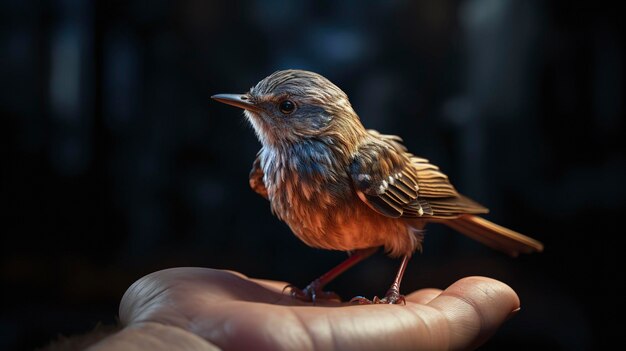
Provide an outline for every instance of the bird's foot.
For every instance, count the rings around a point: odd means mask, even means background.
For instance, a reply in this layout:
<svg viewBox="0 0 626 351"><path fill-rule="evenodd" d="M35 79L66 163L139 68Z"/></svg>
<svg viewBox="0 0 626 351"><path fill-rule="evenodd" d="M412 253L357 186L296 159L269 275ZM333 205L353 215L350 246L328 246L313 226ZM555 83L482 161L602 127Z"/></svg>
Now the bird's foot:
<svg viewBox="0 0 626 351"><path fill-rule="evenodd" d="M292 297L305 302L311 302L314 304L318 301L334 301L341 302L341 298L337 294L333 292L323 291L322 288L317 280L315 280L304 289L300 289L293 285L289 284L283 289L283 293L288 292Z"/></svg>
<svg viewBox="0 0 626 351"><path fill-rule="evenodd" d="M382 299L376 296L371 300L361 296L354 297L349 302L362 305L375 304L401 304L406 305L406 301L404 295L401 295L397 289L390 289Z"/></svg>

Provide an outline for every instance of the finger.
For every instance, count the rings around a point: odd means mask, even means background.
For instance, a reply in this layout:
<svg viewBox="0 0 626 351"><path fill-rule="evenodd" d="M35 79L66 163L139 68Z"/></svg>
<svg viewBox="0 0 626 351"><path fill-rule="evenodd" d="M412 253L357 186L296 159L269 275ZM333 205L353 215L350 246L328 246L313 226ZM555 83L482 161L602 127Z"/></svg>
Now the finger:
<svg viewBox="0 0 626 351"><path fill-rule="evenodd" d="M426 304L441 294L442 290L440 289L429 288L425 288L414 292L410 294L405 297L406 301L408 301L420 304Z"/></svg>
<svg viewBox="0 0 626 351"><path fill-rule="evenodd" d="M515 311L519 309L520 303L518 296L508 285L492 279L483 277L467 277L456 282L427 304L440 311L448 321L450 349L471 348L477 347L496 331L501 324Z"/></svg>
<svg viewBox="0 0 626 351"><path fill-rule="evenodd" d="M154 311L161 311L160 306L168 306L173 300L180 304L167 315L168 319L156 321L177 324L168 318L180 311L188 309L201 311L201 308L184 305L193 304L200 300L204 302L201 306L205 306L207 302L245 301L284 304L291 304L293 299L273 289L268 289L267 285L261 285L236 272L203 268L185 267L167 269L155 272L141 278L131 285L125 293L120 304L119 311L121 322L126 325L139 320L154 319Z"/></svg>
<svg viewBox="0 0 626 351"><path fill-rule="evenodd" d="M230 304L214 310L203 318L194 318L194 329L217 346L226 349L253 349L266 350L283 349L306 350L314 349L327 350L368 350L445 349L448 345L447 321L444 315L437 310L425 305L408 302L406 305L355 305L329 308L313 306L281 306L265 304Z"/></svg>

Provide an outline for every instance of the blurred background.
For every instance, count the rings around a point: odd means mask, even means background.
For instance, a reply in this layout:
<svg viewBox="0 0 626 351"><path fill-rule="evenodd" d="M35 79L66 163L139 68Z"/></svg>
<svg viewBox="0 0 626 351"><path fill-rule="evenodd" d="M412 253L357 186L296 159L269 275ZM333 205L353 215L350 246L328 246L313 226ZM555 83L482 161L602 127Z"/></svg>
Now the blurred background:
<svg viewBox="0 0 626 351"><path fill-rule="evenodd" d="M2 154L2 203L0 349L28 350L46 345L53 338L89 332L98 324L115 324L119 299L130 284L149 272L175 266L198 266L237 270L249 276L288 281L301 287L343 259L346 254L308 248L271 214L268 203L248 188L248 172L260 145L238 110L209 100L211 94L243 92L277 69L300 68L319 72L346 91L366 127L403 136L410 150L440 166L460 191L492 209L488 218L545 242L546 252L514 259L490 250L439 225L427 229L424 252L411 260L402 289L406 292L425 287L443 288L466 275L486 275L508 283L521 295L523 311L507 323L483 349L596 349L609 345L613 336L624 331L624 265L622 217L626 208L625 124L624 119L625 59L621 12L600 2L485 0L453 1L243 1L235 3L199 0L165 1L3 0L0 4L0 99ZM345 298L384 294L400 262L378 253L328 286Z"/></svg>

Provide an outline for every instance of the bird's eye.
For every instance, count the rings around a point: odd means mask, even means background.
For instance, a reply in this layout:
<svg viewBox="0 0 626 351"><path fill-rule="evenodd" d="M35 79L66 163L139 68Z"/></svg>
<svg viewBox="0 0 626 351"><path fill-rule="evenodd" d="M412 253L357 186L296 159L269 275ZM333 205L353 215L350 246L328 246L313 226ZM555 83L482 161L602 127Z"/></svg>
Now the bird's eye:
<svg viewBox="0 0 626 351"><path fill-rule="evenodd" d="M295 110L296 106L292 101L288 100L284 100L279 104L279 108L281 112L285 114L289 114L293 112Z"/></svg>

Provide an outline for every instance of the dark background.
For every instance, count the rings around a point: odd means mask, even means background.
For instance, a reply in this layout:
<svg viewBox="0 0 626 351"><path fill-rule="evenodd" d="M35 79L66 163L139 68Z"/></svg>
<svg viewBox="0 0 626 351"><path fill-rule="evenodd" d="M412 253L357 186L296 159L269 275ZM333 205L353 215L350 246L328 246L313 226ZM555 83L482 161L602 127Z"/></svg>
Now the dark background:
<svg viewBox="0 0 626 351"><path fill-rule="evenodd" d="M429 226L423 252L412 259L402 288L406 292L427 286L443 288L465 275L487 275L508 283L521 295L522 313L507 323L484 349L522 348L589 349L605 346L624 330L624 278L623 219L625 207L624 37L620 30L623 14L601 2L477 0L465 1L246 1L235 3L197 0L55 1L4 0L0 4L0 100L2 152L0 274L2 292L0 349L30 350L58 336L90 332L97 323L114 324L121 295L132 282L151 271L176 266L200 266L238 270L249 276L288 281L301 286L345 258L343 253L310 249L293 236L287 227L271 215L268 203L249 189L247 175L259 145L239 111L209 100L210 94L243 92L276 69L301 68L320 72L346 91L366 127L403 136L409 149L441 166L459 190L492 208L490 219L544 241L545 253L511 259L438 225ZM343 296L384 294L399 263L378 253L329 286Z"/></svg>

